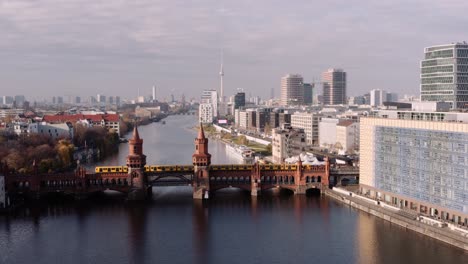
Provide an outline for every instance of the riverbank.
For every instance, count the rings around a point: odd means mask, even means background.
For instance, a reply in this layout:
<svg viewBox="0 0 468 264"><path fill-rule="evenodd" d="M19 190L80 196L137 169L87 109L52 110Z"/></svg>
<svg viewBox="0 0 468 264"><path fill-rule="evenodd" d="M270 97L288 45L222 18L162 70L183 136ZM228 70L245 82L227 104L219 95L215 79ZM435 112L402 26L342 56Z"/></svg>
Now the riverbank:
<svg viewBox="0 0 468 264"><path fill-rule="evenodd" d="M426 224L412 218L412 215L404 212L400 213L400 214L390 209L383 208L383 206L375 205L368 201L347 195L343 191L343 193L328 189L324 190L324 194L338 201L357 209L395 224L405 228L443 242L464 250L468 252L468 235L464 236L445 227L437 227Z"/></svg>

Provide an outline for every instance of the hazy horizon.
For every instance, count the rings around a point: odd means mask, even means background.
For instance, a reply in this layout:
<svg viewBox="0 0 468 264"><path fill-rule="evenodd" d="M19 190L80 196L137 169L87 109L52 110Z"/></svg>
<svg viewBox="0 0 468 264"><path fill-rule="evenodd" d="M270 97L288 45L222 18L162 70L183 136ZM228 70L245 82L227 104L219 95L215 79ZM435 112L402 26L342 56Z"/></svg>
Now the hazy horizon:
<svg viewBox="0 0 468 264"><path fill-rule="evenodd" d="M117 95L127 98L136 97L139 88L142 95L150 95L152 85L158 86L158 99L169 98L172 92L177 98L184 92L187 99L199 96L203 89L219 89L220 51L224 51L224 79L225 95L232 95L240 86L247 94L269 98L271 87L279 98L281 77L288 73L300 73L306 82L319 81L321 73L329 68L343 68L348 74L347 92L349 96L362 94L372 89L383 89L401 94L419 94L419 64L425 47L467 40L468 1L410 1L396 0L389 3L378 1L296 1L292 2L259 0L254 2L243 0L233 2L209 0L191 2L178 0L170 1L96 1L84 0L69 2L53 0L26 1L20 0L10 1L0 0L0 30L2 34L0 41L0 95L22 94L29 98L49 98L53 96L88 96L100 93L108 96Z"/></svg>

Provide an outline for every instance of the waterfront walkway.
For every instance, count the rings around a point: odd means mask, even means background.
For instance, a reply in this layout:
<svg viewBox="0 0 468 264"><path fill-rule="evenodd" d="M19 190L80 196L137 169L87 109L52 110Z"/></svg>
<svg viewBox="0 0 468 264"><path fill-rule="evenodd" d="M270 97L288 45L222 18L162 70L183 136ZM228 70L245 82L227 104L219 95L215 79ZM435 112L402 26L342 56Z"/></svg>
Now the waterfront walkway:
<svg viewBox="0 0 468 264"><path fill-rule="evenodd" d="M402 210L395 210L386 208L363 199L347 195L333 190L328 189L324 190L325 194L337 200L368 213L386 220L410 230L420 233L468 251L468 234L464 234L460 232L454 231L445 226L446 227L439 227L424 223L418 220L418 215L413 212ZM353 195L357 195L354 192Z"/></svg>

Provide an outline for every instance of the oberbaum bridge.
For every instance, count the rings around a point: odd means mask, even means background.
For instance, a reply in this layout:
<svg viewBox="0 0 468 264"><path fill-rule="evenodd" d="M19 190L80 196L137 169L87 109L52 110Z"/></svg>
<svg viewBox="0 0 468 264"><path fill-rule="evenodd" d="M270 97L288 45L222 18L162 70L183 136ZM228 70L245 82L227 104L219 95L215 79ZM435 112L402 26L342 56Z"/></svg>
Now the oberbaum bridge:
<svg viewBox="0 0 468 264"><path fill-rule="evenodd" d="M305 194L308 189L320 190L329 186L330 170L330 163L328 157L324 157L324 165L303 165L300 159L296 164L233 164L211 165L211 156L208 152L208 140L205 136L203 126L200 127L195 143L195 151L192 157L192 165L146 165L146 157L143 153L143 139L140 138L137 127L135 126L132 139L129 140L129 154L126 160L126 166L96 167L93 173L88 172L80 164L74 172L55 174L38 174L38 166L33 163L33 173L27 175L12 173L6 165L0 165L0 173L5 176L5 185L9 196L20 195L26 195L36 197L51 193L61 193L73 195L78 198L86 197L91 193L113 190L127 194L129 200L145 200L151 195L152 186L193 186L193 199L208 199L211 193L224 188L234 187L249 191L252 196L257 196L264 190L275 188L282 188L291 190L296 194Z"/></svg>

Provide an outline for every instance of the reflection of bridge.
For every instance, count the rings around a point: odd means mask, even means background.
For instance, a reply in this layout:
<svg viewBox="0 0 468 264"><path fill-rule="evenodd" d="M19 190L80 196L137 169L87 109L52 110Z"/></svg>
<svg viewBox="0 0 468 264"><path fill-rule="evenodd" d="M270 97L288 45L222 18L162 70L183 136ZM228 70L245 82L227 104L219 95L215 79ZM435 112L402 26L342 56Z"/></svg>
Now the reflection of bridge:
<svg viewBox="0 0 468 264"><path fill-rule="evenodd" d="M1 166L0 170L6 175L6 185L9 195L20 194L26 194L39 195L54 192L61 192L80 196L99 191L114 190L128 194L129 199L137 200L144 199L151 193L151 186L169 186L192 185L194 192L192 196L196 199L208 198L210 193L220 189L234 187L249 191L254 196L259 195L261 191L273 188L283 188L291 190L296 194L304 194L307 189L319 189L329 184L329 163L326 157L324 165L303 165L300 160L297 164L241 165L226 164L222 165L211 165L211 156L208 152L208 140L204 134L202 126L195 141L195 152L192 157L192 165L146 165L146 157L143 153L143 141L139 136L136 126L132 138L129 142L129 153L126 166L110 167L96 167L95 173L89 173L83 168L79 166L73 173L57 174L39 174L37 165L33 164L33 173L29 175L11 174L6 166Z"/></svg>

